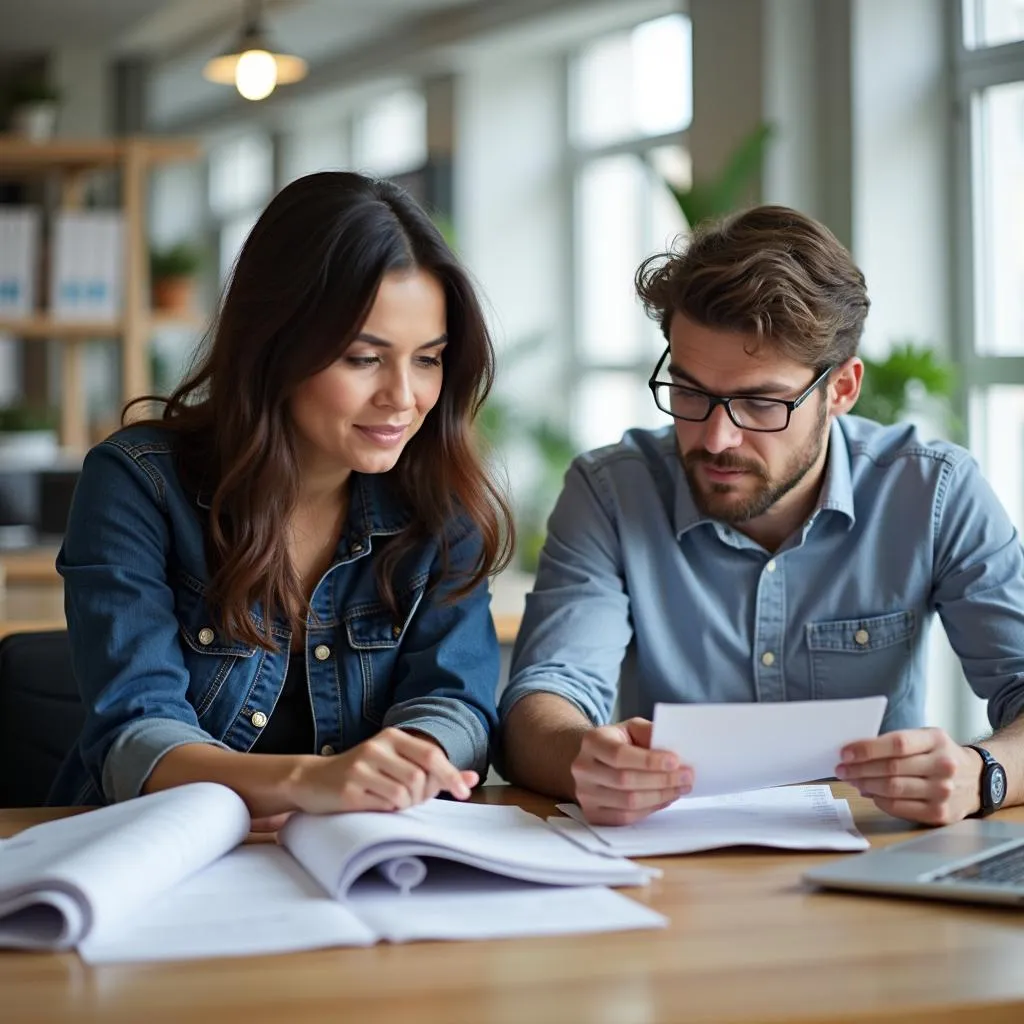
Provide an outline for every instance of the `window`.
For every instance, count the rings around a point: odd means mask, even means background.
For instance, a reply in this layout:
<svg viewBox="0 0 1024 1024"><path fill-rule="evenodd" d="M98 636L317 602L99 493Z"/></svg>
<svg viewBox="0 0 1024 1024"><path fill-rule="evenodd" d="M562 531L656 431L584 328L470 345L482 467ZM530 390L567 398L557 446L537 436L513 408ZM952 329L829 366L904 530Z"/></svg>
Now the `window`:
<svg viewBox="0 0 1024 1024"><path fill-rule="evenodd" d="M956 247L957 320L963 381L967 397L968 443L1019 531L1024 529L1024 329L1024 258L1019 240L1024 236L1024 0L960 0L962 36L955 49L955 86L958 108L966 114L957 127L956 191L960 233ZM965 734L984 732L986 724L982 702L965 697L961 710Z"/></svg>
<svg viewBox="0 0 1024 1024"><path fill-rule="evenodd" d="M634 139L676 132L686 127L692 119L690 20L680 15L672 15L641 24L630 31L617 33L597 40L584 48L574 62L571 90L573 142L580 147L594 148Z"/></svg>
<svg viewBox="0 0 1024 1024"><path fill-rule="evenodd" d="M687 226L664 181L686 187L690 180L689 156L680 139L692 116L690 21L682 15L671 15L595 40L584 47L570 64L570 159L573 167L575 318L573 431L578 446L587 448L617 441L629 426L658 426L669 422L654 406L645 384L664 343L657 326L645 316L634 294L633 276L644 257L667 248Z"/></svg>
<svg viewBox="0 0 1024 1024"><path fill-rule="evenodd" d="M969 404L969 441L988 479L993 481L1019 529L1024 529L1024 492L1010 467L1018 464L1024 451L1024 261L1020 240L1024 235L1024 41L1010 42L1010 26L1024 27L1024 0L962 0L964 36L956 52L956 90L960 106L968 115L958 140L957 189L966 244L957 245L961 358ZM986 47L987 43L999 44L997 51Z"/></svg>
<svg viewBox="0 0 1024 1024"><path fill-rule="evenodd" d="M1024 82L1014 82L985 88L974 100L976 180L974 184L979 221L976 227L977 286L976 347L980 352L995 355L1024 355L1024 247L1020 244L1024 236Z"/></svg>
<svg viewBox="0 0 1024 1024"><path fill-rule="evenodd" d="M385 177L392 177L420 168L426 161L426 104L421 92L406 89L393 92L373 102L356 118L354 128L354 166L359 170Z"/></svg>
<svg viewBox="0 0 1024 1024"><path fill-rule="evenodd" d="M964 0L963 6L964 22L964 41L967 46L973 48L984 48L1024 40L1024 2L1020 0Z"/></svg>
<svg viewBox="0 0 1024 1024"><path fill-rule="evenodd" d="M271 140L265 135L253 133L225 140L211 148L209 159L209 207L217 226L219 279L222 284L229 276L244 239L274 192L274 160Z"/></svg>

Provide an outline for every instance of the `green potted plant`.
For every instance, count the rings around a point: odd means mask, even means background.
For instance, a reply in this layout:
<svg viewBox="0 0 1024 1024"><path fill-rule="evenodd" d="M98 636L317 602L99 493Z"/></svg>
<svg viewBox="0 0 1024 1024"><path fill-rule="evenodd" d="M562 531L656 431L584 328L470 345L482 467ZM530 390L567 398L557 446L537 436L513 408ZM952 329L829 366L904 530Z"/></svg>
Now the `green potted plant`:
<svg viewBox="0 0 1024 1024"><path fill-rule="evenodd" d="M864 370L861 392L852 413L886 424L893 424L906 419L915 412L928 412L954 437L960 434L960 424L953 410L952 400L956 389L956 373L952 365L943 360L930 348L910 340L904 340L894 344L884 360L876 360L862 355Z"/></svg>
<svg viewBox="0 0 1024 1024"><path fill-rule="evenodd" d="M12 133L37 142L51 139L55 130L60 98L59 90L42 75L37 74L19 78L13 83L8 96L8 125Z"/></svg>
<svg viewBox="0 0 1024 1024"><path fill-rule="evenodd" d="M169 247L152 249L150 255L150 268L153 308L160 311L187 314L195 309L195 286L196 276L203 263L203 251L197 246L182 241Z"/></svg>
<svg viewBox="0 0 1024 1024"><path fill-rule="evenodd" d="M52 408L26 402L0 407L0 464L3 468L48 465L53 462L58 450L57 428L59 420L57 412Z"/></svg>
<svg viewBox="0 0 1024 1024"><path fill-rule="evenodd" d="M751 188L759 181L768 147L777 132L772 123L763 123L742 139L730 153L717 174L705 180L693 182L689 188L682 188L666 179L662 178L691 229L703 220L722 217L744 206Z"/></svg>

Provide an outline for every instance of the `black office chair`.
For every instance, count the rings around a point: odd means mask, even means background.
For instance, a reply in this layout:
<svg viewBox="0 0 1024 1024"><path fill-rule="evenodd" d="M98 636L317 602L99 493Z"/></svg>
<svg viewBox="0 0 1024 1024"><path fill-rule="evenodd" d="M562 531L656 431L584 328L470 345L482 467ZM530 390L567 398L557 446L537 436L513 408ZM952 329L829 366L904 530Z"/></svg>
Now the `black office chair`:
<svg viewBox="0 0 1024 1024"><path fill-rule="evenodd" d="M26 807L44 805L50 787L65 756L80 735L85 713L72 672L67 631L13 633L0 641L0 807Z"/></svg>

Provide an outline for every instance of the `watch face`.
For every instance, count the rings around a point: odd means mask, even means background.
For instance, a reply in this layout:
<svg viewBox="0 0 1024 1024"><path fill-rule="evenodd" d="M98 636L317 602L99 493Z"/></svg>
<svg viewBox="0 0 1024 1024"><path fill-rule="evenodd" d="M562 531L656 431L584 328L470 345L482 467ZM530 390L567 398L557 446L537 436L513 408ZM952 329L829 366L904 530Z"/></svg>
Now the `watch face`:
<svg viewBox="0 0 1024 1024"><path fill-rule="evenodd" d="M989 787L990 796L993 806L997 807L1003 802L1006 792L1006 779L1004 770L997 766L990 772Z"/></svg>

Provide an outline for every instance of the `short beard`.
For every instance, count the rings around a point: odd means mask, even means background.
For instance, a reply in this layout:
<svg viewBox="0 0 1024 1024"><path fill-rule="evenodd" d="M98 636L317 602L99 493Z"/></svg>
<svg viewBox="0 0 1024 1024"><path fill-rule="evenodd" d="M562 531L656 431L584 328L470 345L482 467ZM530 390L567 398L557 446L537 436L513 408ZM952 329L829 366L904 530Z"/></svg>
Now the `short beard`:
<svg viewBox="0 0 1024 1024"><path fill-rule="evenodd" d="M716 456L703 449L696 449L682 456L682 464L696 505L701 515L721 520L732 525L739 525L760 517L801 482L819 459L826 440L827 406L822 400L811 441L806 448L795 453L780 481L773 481L762 466L726 452ZM702 463L723 469L741 469L760 479L761 485L742 503L716 501L715 496L731 494L732 486L728 484L712 484L708 493L704 491L697 480L695 468Z"/></svg>

